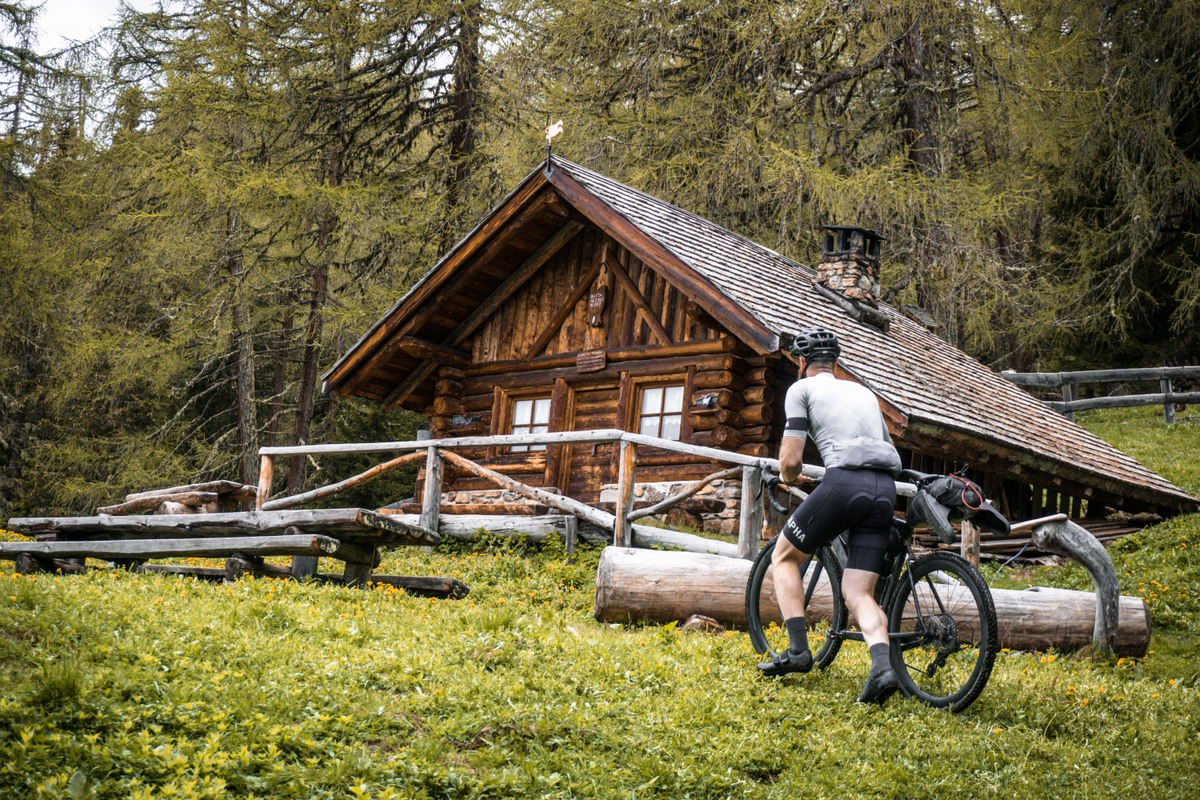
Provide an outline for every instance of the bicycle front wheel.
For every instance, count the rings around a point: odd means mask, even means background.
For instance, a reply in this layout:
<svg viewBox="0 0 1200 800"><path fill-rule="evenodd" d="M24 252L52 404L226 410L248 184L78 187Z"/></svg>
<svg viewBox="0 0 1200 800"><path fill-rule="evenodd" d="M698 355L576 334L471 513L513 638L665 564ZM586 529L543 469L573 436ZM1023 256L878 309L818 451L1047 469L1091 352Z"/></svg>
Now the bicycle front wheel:
<svg viewBox="0 0 1200 800"><path fill-rule="evenodd" d="M991 593L977 571L962 557L954 553L936 552L917 558L902 576L889 612L890 657L904 693L936 707L947 708L956 713L968 707L981 693L990 675L998 647L997 622Z"/></svg>
<svg viewBox="0 0 1200 800"><path fill-rule="evenodd" d="M832 663L842 643L840 634L846 627L848 613L841 591L842 567L830 549L824 546L802 565L802 574L809 638L816 666L823 669ZM756 654L769 658L788 648L788 637L781 624L781 617L772 581L769 575L776 538L764 545L752 566L746 588L746 619L752 645Z"/></svg>

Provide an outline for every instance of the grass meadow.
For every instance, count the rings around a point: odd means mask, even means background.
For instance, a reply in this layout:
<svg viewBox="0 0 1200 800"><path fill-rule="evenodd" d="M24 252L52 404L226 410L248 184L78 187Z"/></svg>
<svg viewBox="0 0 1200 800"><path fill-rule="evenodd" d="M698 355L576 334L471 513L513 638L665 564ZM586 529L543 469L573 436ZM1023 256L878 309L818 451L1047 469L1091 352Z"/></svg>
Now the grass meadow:
<svg viewBox="0 0 1200 800"><path fill-rule="evenodd" d="M775 681L759 678L745 633L691 633L672 627L597 624L591 614L598 549L570 556L556 543L537 549L512 541L389 551L380 570L393 574L450 575L471 586L469 597L456 601L419 598L387 587L368 591L250 578L231 585L102 570L79 576L0 574L0 798L947 798L1194 798L1200 771L1200 517L1191 514L1128 537L1110 548L1126 593L1147 599L1156 630L1146 659L1104 661L1073 653L1003 653L981 699L957 717L897 697L881 709L854 704L867 670L866 649L850 643L827 671ZM1094 413L1081 422L1191 492L1200 492L1200 422L1186 417L1170 430L1149 410ZM1003 569L990 563L983 573L998 585L1038 584L1088 588L1087 575L1077 568Z"/></svg>

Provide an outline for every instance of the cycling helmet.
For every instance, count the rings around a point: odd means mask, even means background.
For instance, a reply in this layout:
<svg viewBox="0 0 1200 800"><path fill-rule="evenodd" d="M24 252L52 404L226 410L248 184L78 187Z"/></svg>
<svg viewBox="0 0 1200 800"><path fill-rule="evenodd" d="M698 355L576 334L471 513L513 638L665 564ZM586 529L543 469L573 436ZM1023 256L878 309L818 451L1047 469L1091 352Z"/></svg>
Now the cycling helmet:
<svg viewBox="0 0 1200 800"><path fill-rule="evenodd" d="M803 330L796 335L790 349L792 354L797 357L802 357L809 361L818 360L833 360L840 356L841 349L835 333L823 328L816 327Z"/></svg>

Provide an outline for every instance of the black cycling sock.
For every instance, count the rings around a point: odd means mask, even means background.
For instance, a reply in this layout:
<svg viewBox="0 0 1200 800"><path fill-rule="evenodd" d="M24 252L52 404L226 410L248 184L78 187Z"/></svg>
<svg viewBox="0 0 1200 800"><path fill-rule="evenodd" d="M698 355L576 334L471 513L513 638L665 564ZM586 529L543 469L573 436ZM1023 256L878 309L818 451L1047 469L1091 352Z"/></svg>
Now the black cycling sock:
<svg viewBox="0 0 1200 800"><path fill-rule="evenodd" d="M889 645L886 643L879 643L870 646L869 650L871 658L871 663L870 676L876 676L890 668Z"/></svg>
<svg viewBox="0 0 1200 800"><path fill-rule="evenodd" d="M785 621L784 625L789 637L789 650L794 653L800 653L810 649L807 638L807 629L805 616L791 618Z"/></svg>

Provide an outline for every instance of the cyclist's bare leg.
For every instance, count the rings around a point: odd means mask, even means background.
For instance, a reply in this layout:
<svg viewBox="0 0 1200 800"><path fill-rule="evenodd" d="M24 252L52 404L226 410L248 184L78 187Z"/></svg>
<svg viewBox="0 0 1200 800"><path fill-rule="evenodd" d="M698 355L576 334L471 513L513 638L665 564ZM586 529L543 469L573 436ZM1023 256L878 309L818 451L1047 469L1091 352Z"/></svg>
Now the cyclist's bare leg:
<svg viewBox="0 0 1200 800"><path fill-rule="evenodd" d="M897 690L898 682L890 664L886 616L874 598L874 589L879 576L873 571L857 569L845 569L843 577L842 588L847 607L856 619L870 652L872 664L865 686L858 699L862 703L883 703Z"/></svg>
<svg viewBox="0 0 1200 800"><path fill-rule="evenodd" d="M811 555L802 552L789 541L786 536L779 535L772 556L773 579L777 600L784 620L805 616L805 605L802 578L800 570L802 563Z"/></svg>
<svg viewBox="0 0 1200 800"><path fill-rule="evenodd" d="M856 620L867 645L880 644L888 644L887 622L885 614L874 599L874 591L879 575L872 571L849 568L844 571L842 582L842 591L847 607ZM778 576L775 584L778 588Z"/></svg>
<svg viewBox="0 0 1200 800"><path fill-rule="evenodd" d="M794 546L784 536L780 535L772 555L773 578L777 597L789 638L789 646L785 651L775 654L771 661L758 664L758 668L764 675L777 676L793 672L807 673L813 666L813 659L807 640L804 595L800 567L807 555Z"/></svg>

